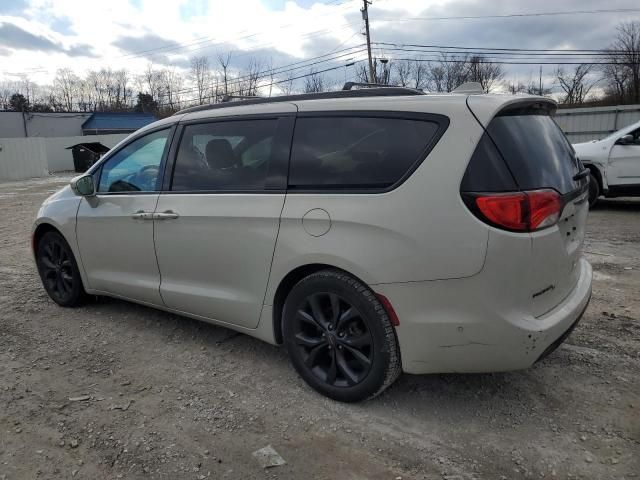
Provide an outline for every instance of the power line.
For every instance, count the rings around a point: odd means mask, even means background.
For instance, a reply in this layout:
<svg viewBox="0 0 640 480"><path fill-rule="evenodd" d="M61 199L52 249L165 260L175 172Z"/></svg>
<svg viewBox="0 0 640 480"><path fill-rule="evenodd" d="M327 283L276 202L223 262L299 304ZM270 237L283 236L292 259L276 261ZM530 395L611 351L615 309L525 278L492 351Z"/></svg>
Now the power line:
<svg viewBox="0 0 640 480"><path fill-rule="evenodd" d="M352 56L362 53L366 49L362 48L355 50L354 49L365 46L361 44L356 46L329 53L308 59L277 67L234 78L228 83L234 84L254 77L257 79L269 77L272 75L278 75L324 63L331 61L335 61L341 58ZM216 81L206 85L203 89L209 89L220 86L222 82ZM175 92L178 93L190 93L198 91L198 88L189 88ZM295 65L299 65L293 68L289 68Z"/></svg>
<svg viewBox="0 0 640 480"><path fill-rule="evenodd" d="M578 10L568 11L536 12L534 13L515 13L511 14L464 16L421 17L386 18L376 18L375 21L393 22L416 21L428 21L451 20L486 19L509 18L534 17L568 15L593 14L612 13L629 13L640 12L640 8L621 8L619 9Z"/></svg>
<svg viewBox="0 0 640 480"><path fill-rule="evenodd" d="M568 52L572 53L575 52L582 52L586 53L590 52L597 53L599 52L604 53L625 53L619 50L599 49L534 49L512 48L476 47L468 47L450 46L436 45L414 44L397 43L387 42L373 42L374 44L381 45L388 45L402 47L413 47L430 48L458 50L481 50L504 51L529 52L559 52L563 53Z"/></svg>
<svg viewBox="0 0 640 480"><path fill-rule="evenodd" d="M535 61L527 62L500 60L490 62L495 64L514 65L580 65L593 63L599 65L619 65L619 63L611 62L587 62L583 61L579 62L561 62ZM422 62L445 63L469 63L468 59L459 60L453 59L429 59L412 57L414 58L395 58L394 61L415 61Z"/></svg>
<svg viewBox="0 0 640 480"><path fill-rule="evenodd" d="M280 84L285 83L304 78L314 75L316 75L339 69L344 68L343 64L338 66L332 67L314 72L312 72L302 75L277 81L273 81L267 84L259 86L261 88L265 88ZM210 95L206 96L203 100L211 100L217 97L214 93ZM192 104L182 108L187 108L194 105L202 104L199 100L195 100ZM227 95L232 96L238 93L242 93L238 90L227 93ZM169 106L169 103L158 104L158 107L162 107ZM362 59L360 60L355 60L351 65L365 61Z"/></svg>
<svg viewBox="0 0 640 480"><path fill-rule="evenodd" d="M588 63L599 63L603 60L618 56L619 55L599 54L564 54L542 53L504 52L468 51L429 50L405 48L385 48L384 51L392 52L395 51L419 53L429 56L438 55L443 56L447 56L451 55L455 58L470 56L475 57L481 57L485 59L496 58L506 60L530 59L537 56L539 60L552 60L556 59L560 61L573 59ZM526 55L524 57L518 55Z"/></svg>

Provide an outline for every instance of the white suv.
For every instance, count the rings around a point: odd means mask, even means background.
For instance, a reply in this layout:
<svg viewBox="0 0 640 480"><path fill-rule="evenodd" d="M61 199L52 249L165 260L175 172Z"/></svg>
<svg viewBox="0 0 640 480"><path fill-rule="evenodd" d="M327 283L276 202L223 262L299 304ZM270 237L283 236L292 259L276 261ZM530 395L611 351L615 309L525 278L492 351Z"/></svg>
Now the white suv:
<svg viewBox="0 0 640 480"><path fill-rule="evenodd" d="M380 88L264 99L191 108L142 129L120 143L85 174L44 202L33 230L33 246L40 275L51 298L62 306L75 306L85 294L113 296L225 326L275 344L284 344L297 371L315 389L336 400L355 401L376 395L392 383L400 373L483 372L526 368L560 344L579 320L591 297L591 266L580 254L587 214L588 171L582 170L567 140L550 116L556 105L546 98L484 95L426 95L408 89Z"/></svg>
<svg viewBox="0 0 640 480"><path fill-rule="evenodd" d="M623 196L640 196L640 121L619 130L600 140L576 144L574 146L577 155L584 165L590 170L589 199L590 205L594 205L599 196L603 195L608 198Z"/></svg>

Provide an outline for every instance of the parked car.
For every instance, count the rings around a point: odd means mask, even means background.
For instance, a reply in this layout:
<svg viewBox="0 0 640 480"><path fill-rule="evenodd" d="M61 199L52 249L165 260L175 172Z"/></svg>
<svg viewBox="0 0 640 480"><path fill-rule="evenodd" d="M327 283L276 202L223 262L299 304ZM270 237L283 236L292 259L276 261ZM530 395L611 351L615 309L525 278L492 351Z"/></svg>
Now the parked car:
<svg viewBox="0 0 640 480"><path fill-rule="evenodd" d="M590 205L594 205L600 196L611 198L622 196L640 196L640 121L617 131L603 139L573 145L577 155L582 162L590 171L589 201Z"/></svg>
<svg viewBox="0 0 640 480"><path fill-rule="evenodd" d="M33 229L33 248L44 287L53 300L63 306L77 306L86 294L116 297L231 328L274 344L284 344L296 370L314 389L338 401L358 401L381 393L402 371L413 374L500 371L527 368L558 346L580 319L590 299L592 269L580 253L587 215L588 171L582 171L569 143L550 116L556 103L541 97L460 94L428 95L402 88L380 88L264 99L191 108L139 130L114 148L90 170L44 202Z"/></svg>

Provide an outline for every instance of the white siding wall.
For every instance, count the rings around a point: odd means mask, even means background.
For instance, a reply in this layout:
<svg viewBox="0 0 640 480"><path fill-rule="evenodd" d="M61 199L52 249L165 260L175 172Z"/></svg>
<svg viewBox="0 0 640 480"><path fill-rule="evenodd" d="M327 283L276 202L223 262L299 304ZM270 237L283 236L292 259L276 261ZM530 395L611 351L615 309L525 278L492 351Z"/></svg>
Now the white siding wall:
<svg viewBox="0 0 640 480"><path fill-rule="evenodd" d="M54 137L82 135L82 125L87 119L91 117L92 113L46 113L28 112L23 115L21 112L10 112L2 111L0 114L0 138L46 137Z"/></svg>
<svg viewBox="0 0 640 480"><path fill-rule="evenodd" d="M89 142L99 142L110 148L112 148L129 134L114 134L108 135L61 137L0 138L0 180L14 180L45 176L50 173L74 170L72 151L65 148L78 143Z"/></svg>
<svg viewBox="0 0 640 480"><path fill-rule="evenodd" d="M627 105L623 106L598 107L563 109L558 109L554 118L572 143L578 143L602 138L624 127L640 121L640 105Z"/></svg>
<svg viewBox="0 0 640 480"><path fill-rule="evenodd" d="M40 177L48 175L47 162L44 138L10 138L8 139L0 139L0 180L17 180L35 177Z"/></svg>

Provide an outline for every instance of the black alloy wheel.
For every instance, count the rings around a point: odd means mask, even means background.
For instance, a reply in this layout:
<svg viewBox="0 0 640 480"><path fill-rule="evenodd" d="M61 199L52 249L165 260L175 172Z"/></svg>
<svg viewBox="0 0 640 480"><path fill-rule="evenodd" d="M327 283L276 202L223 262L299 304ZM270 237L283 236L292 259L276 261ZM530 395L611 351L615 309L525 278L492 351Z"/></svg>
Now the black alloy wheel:
<svg viewBox="0 0 640 480"><path fill-rule="evenodd" d="M284 305L282 322L284 342L293 365L304 380L312 387L324 395L339 401L354 402L373 397L393 383L400 373L400 355L394 328L387 313L374 293L360 281L340 270L323 270L305 277L291 289Z"/></svg>
<svg viewBox="0 0 640 480"><path fill-rule="evenodd" d="M82 299L84 292L76 261L68 244L60 234L52 231L45 234L38 243L36 256L38 269L42 282L49 296L57 303L62 306L76 306Z"/></svg>
<svg viewBox="0 0 640 480"><path fill-rule="evenodd" d="M359 311L346 300L334 293L322 292L309 295L298 308L294 323L295 341L307 367L314 375L327 384L340 387L357 385L369 374L373 359L373 339Z"/></svg>

